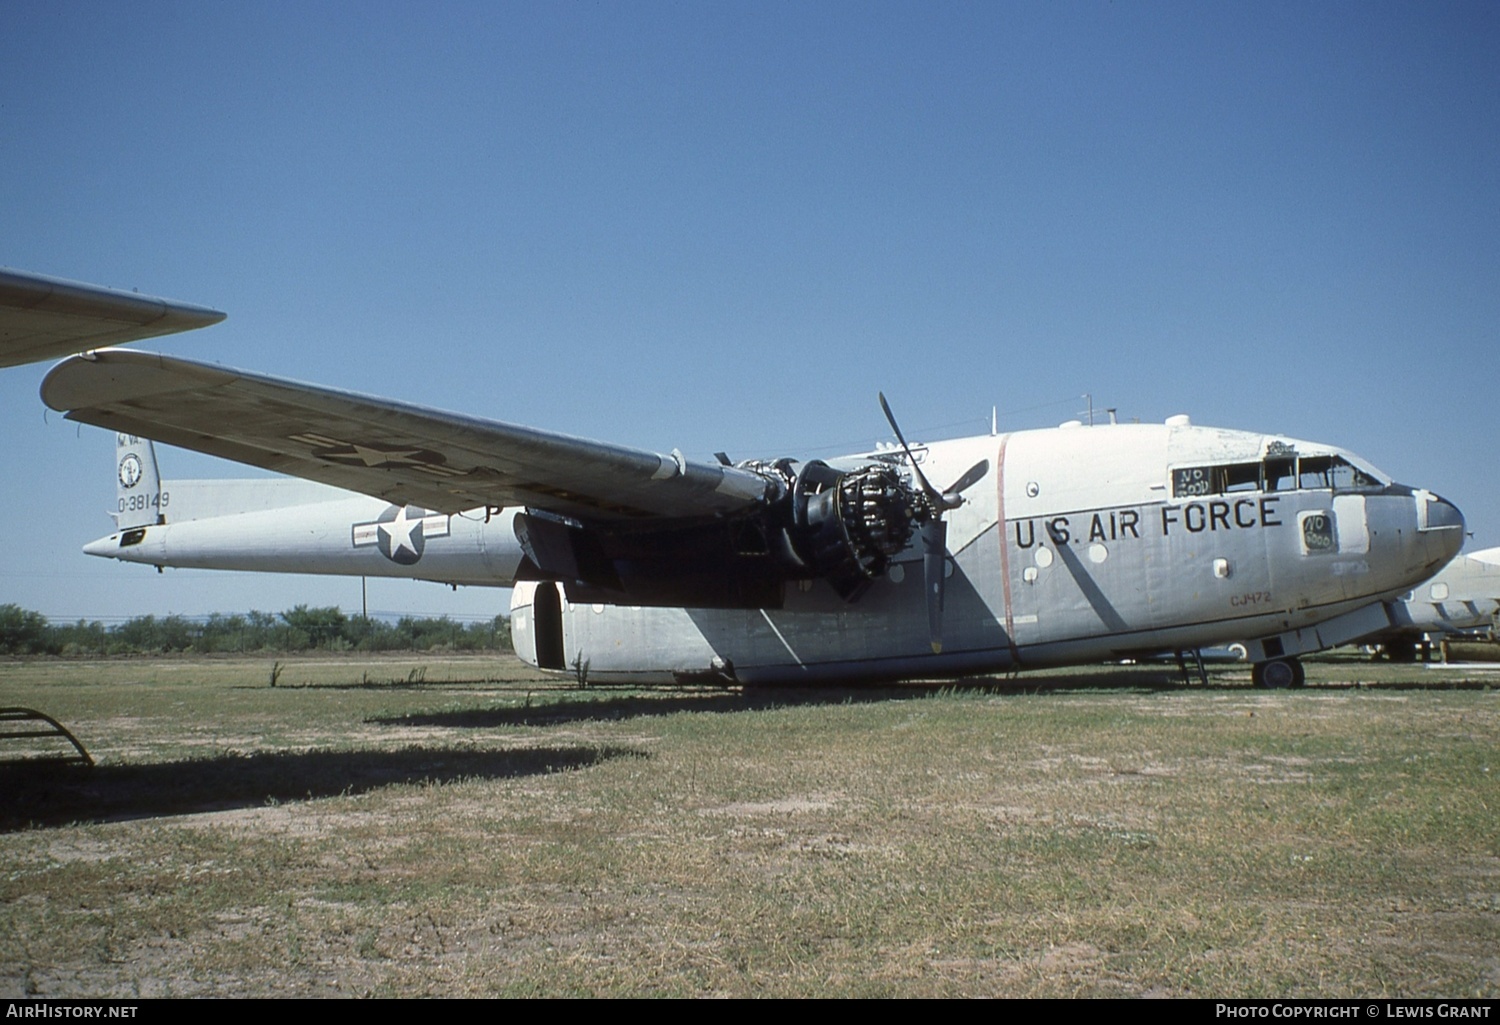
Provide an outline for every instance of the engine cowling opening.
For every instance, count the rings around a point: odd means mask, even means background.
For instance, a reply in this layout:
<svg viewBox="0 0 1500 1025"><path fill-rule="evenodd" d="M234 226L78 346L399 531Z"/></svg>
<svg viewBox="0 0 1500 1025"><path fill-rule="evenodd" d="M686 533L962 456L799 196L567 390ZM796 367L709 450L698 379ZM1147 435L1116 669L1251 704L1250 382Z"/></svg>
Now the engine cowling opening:
<svg viewBox="0 0 1500 1025"><path fill-rule="evenodd" d="M803 465L791 490L792 524L790 531L793 547L811 575L825 577L845 600L852 600L884 572L891 559L906 547L916 527L931 515L927 502L890 465L876 464L842 472L816 459Z"/></svg>

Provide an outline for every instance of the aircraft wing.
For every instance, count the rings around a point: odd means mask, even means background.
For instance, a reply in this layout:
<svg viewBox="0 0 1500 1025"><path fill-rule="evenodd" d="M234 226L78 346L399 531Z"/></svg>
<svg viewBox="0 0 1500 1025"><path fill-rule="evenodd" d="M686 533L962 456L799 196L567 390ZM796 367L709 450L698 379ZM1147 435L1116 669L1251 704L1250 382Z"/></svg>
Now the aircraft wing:
<svg viewBox="0 0 1500 1025"><path fill-rule="evenodd" d="M223 320L226 314L208 308L102 287L0 268L0 368L65 356L91 349L207 326Z"/></svg>
<svg viewBox="0 0 1500 1025"><path fill-rule="evenodd" d="M71 419L402 503L451 514L480 506L525 506L588 521L617 521L638 518L686 519L731 513L765 500L767 480L749 471L603 443L149 353L108 349L64 360L47 375L40 390L45 403Z"/></svg>

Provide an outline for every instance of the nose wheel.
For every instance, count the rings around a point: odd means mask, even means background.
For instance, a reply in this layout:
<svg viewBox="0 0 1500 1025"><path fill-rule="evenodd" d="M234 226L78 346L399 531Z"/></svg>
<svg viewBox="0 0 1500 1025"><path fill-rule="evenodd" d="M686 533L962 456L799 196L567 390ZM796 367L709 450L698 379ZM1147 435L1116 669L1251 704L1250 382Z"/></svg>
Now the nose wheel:
<svg viewBox="0 0 1500 1025"><path fill-rule="evenodd" d="M1300 661L1293 656L1256 663L1252 669L1252 682L1255 687L1266 689L1282 689L1303 687L1305 682L1305 673Z"/></svg>

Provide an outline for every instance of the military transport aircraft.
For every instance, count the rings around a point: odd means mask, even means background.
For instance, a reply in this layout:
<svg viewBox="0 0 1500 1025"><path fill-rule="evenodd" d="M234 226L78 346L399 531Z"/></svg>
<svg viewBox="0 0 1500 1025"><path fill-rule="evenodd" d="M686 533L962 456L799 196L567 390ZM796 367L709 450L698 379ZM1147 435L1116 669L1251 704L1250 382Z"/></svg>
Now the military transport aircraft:
<svg viewBox="0 0 1500 1025"><path fill-rule="evenodd" d="M1456 557L1429 580L1389 604L1390 627L1373 636L1360 639L1360 643L1378 645L1391 661L1405 662L1414 660L1419 645L1430 645L1430 639L1494 630L1500 623L1500 548L1489 548Z"/></svg>
<svg viewBox="0 0 1500 1025"><path fill-rule="evenodd" d="M1402 486L1351 453L1324 444L1194 425L1183 415L1161 424L1077 424L908 446L886 406L897 445L831 460L778 459L704 462L583 439L164 356L108 348L65 359L45 377L42 399L69 418L117 432L117 530L85 551L158 566L397 576L512 587L512 630L518 652L532 664L605 681L717 680L748 683L953 677L1236 643L1247 648L1257 686L1301 684L1300 655L1363 637L1391 625L1387 602L1426 579L1460 550L1464 523L1456 507L1428 491ZM149 438L303 479L162 484Z"/></svg>

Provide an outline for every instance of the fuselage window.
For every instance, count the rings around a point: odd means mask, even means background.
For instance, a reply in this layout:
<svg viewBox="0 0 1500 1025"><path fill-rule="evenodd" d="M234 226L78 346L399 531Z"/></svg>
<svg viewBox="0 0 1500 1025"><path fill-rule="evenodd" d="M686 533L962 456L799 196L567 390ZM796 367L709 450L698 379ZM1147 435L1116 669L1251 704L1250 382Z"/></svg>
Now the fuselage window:
<svg viewBox="0 0 1500 1025"><path fill-rule="evenodd" d="M1306 515L1302 522L1304 547L1308 554L1319 554L1333 551L1335 546L1335 537L1332 517L1324 512Z"/></svg>

